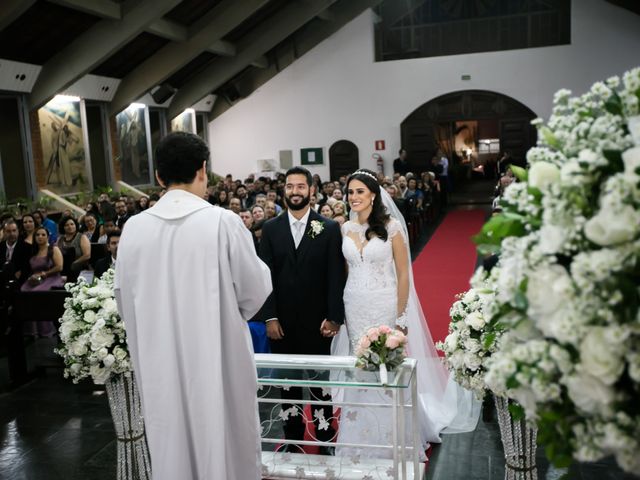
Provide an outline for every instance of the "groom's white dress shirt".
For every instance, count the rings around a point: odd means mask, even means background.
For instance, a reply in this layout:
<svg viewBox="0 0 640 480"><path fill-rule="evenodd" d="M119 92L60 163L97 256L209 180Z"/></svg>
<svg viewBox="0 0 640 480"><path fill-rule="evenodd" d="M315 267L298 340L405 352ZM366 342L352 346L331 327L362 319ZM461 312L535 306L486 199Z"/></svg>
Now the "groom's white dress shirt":
<svg viewBox="0 0 640 480"><path fill-rule="evenodd" d="M299 220L298 220L291 214L291 210L287 212L292 236L294 240L295 248L297 249L303 237L305 229L307 224L311 209L309 208L304 216Z"/></svg>

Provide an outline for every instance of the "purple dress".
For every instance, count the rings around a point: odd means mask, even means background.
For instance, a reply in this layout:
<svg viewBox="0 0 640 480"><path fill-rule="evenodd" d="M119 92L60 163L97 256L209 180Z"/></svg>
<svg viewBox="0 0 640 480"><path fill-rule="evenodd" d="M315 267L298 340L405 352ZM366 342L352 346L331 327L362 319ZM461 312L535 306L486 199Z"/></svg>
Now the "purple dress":
<svg viewBox="0 0 640 480"><path fill-rule="evenodd" d="M21 288L21 292L40 291L47 291L54 287L60 287L64 285L60 273L56 273L47 277L40 283L34 286L25 281ZM37 335L50 337L57 333L53 322L25 322L24 327L24 333L27 335ZM53 267L53 260L48 256L43 257L37 256L33 256L30 260L30 265L32 273L37 273L43 271L47 271Z"/></svg>

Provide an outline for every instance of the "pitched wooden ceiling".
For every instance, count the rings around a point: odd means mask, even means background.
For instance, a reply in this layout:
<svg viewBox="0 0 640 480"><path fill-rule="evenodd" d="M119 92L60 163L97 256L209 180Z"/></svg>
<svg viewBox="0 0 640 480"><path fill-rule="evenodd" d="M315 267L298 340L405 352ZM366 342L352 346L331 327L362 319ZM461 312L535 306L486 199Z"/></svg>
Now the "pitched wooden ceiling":
<svg viewBox="0 0 640 480"><path fill-rule="evenodd" d="M162 84L177 90L168 108L170 118L213 92L223 101L222 111L272 77L297 58L365 10L378 4L379 0L1 0L0 17L0 58L43 66L29 96L29 108L38 108L59 92L88 74L121 79L111 103L111 114L116 113Z"/></svg>

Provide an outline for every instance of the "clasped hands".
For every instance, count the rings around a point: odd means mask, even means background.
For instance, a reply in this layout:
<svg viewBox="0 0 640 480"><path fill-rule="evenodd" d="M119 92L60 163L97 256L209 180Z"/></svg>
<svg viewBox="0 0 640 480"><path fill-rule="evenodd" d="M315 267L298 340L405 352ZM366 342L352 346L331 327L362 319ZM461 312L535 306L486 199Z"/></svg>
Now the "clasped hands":
<svg viewBox="0 0 640 480"><path fill-rule="evenodd" d="M274 319L266 322L267 337L273 340L281 340L284 336L284 332L278 320ZM322 336L327 337L334 337L338 332L341 326L329 320L325 319L321 324L320 328L320 332Z"/></svg>

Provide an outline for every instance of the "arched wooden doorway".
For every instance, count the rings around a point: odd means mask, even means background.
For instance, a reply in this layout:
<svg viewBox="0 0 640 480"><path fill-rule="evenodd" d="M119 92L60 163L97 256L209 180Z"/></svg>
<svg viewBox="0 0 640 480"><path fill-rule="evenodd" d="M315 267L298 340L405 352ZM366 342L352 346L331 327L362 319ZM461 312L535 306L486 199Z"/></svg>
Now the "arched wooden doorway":
<svg viewBox="0 0 640 480"><path fill-rule="evenodd" d="M414 110L401 124L402 145L407 151L410 168L414 171L422 171L449 134L456 131L456 124L467 121L475 121L486 126L491 138L498 138L500 151L508 151L516 163L524 163L527 150L536 144L537 135L535 128L530 125L530 121L536 117L535 113L523 104L512 98L496 92L477 90L466 90L447 94L433 99ZM460 153L449 147L448 152L453 165L461 160ZM478 139L488 138L478 131Z"/></svg>
<svg viewBox="0 0 640 480"><path fill-rule="evenodd" d="M359 168L359 153L358 148L353 142L346 140L339 140L332 145L329 150L330 180L338 180L340 176L349 174L355 171Z"/></svg>

